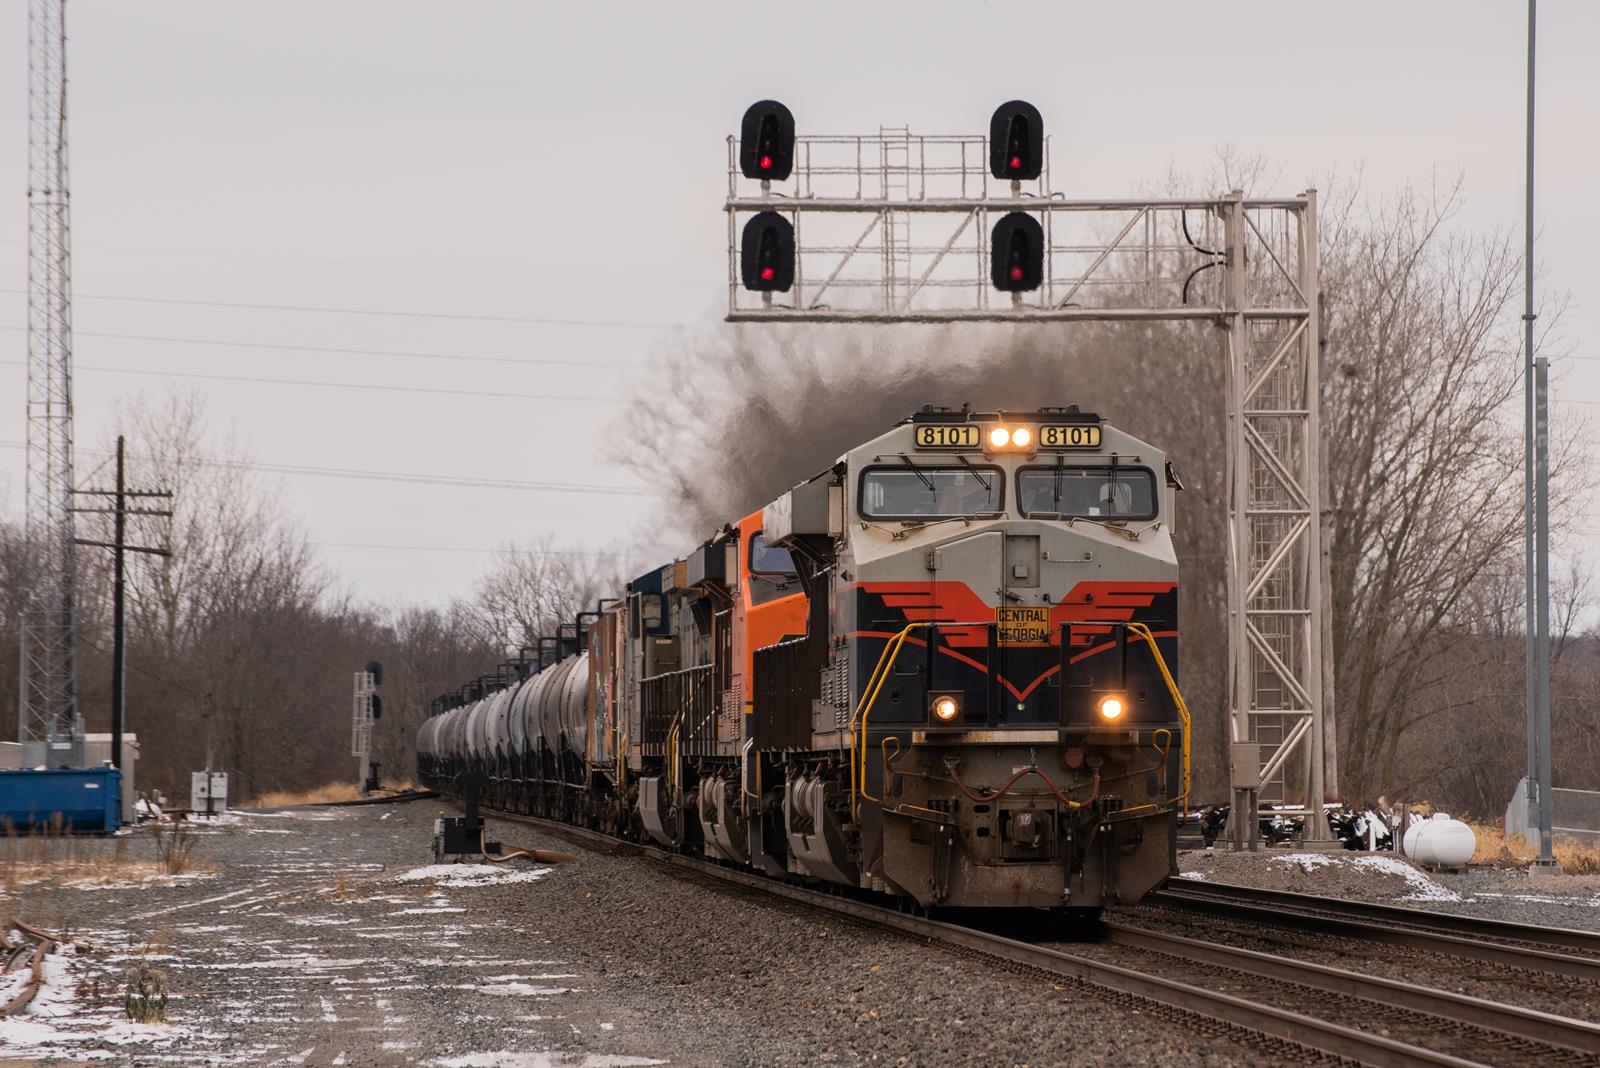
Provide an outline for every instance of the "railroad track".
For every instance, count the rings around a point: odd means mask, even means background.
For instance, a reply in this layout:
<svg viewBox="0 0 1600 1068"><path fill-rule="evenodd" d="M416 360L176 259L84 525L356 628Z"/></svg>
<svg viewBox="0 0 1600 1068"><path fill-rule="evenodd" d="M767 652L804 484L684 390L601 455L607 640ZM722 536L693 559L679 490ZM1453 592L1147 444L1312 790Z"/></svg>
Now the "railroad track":
<svg viewBox="0 0 1600 1068"><path fill-rule="evenodd" d="M1308 1003L1381 1023L1390 1035L1414 1034L1434 1045L1457 1049L1464 1058L1498 1064L1587 1065L1600 1061L1600 1026L1594 1023L1448 991L1231 946L1113 921L1105 924L1107 943L1181 959L1209 982L1254 991L1253 996Z"/></svg>
<svg viewBox="0 0 1600 1068"><path fill-rule="evenodd" d="M1185 960L1209 973L1204 981L1190 982L1060 948L915 915L834 893L827 893L542 818L497 812L495 817L525 823L575 841L612 850L628 849L665 865L785 899L1026 971L1071 979L1123 999L1131 999L1204 1028L1225 1030L1253 1045L1328 1056L1382 1068L1433 1066L1472 1068L1495 1064L1584 1065L1600 1059L1600 1025L1448 992L1115 923L1106 924L1109 942L1127 949ZM1219 972L1233 977L1232 985L1262 989L1262 984L1293 984L1344 1004L1376 1009L1379 1016L1402 1014L1413 1033L1442 1032L1447 1046L1493 1051L1494 1061L1456 1054L1271 1004L1264 994L1249 996L1220 990Z"/></svg>
<svg viewBox="0 0 1600 1068"><path fill-rule="evenodd" d="M1211 882L1177 880L1147 899L1148 903L1201 911L1226 918L1304 930L1309 927L1321 932L1408 947L1500 965L1600 982L1600 934L1484 919L1474 917Z"/></svg>

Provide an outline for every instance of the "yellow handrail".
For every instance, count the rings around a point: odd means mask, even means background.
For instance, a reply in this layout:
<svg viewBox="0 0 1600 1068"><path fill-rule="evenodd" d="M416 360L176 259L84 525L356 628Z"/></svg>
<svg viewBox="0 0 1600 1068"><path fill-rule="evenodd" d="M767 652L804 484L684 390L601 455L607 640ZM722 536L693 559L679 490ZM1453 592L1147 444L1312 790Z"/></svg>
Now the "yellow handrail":
<svg viewBox="0 0 1600 1068"><path fill-rule="evenodd" d="M1186 812L1191 783L1190 772L1191 716L1179 689L1157 645L1153 634L1147 625L1130 621L1125 627L1148 643L1156 663L1179 714L1183 729L1181 750L1182 758L1182 793L1171 800L1181 802L1181 812Z"/></svg>
<svg viewBox="0 0 1600 1068"><path fill-rule="evenodd" d="M859 822L859 801L862 796L874 801L879 800L866 794L866 728L870 712L908 635L915 629L932 626L932 622L915 622L906 625L887 642L873 671L862 691L862 697L852 718L852 727L857 734L851 745L851 785L852 819Z"/></svg>

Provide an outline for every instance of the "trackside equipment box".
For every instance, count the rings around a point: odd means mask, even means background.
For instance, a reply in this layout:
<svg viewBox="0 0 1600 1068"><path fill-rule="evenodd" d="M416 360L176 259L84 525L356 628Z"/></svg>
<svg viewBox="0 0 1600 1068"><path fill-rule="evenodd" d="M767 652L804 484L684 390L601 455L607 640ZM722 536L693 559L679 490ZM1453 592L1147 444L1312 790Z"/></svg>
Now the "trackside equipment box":
<svg viewBox="0 0 1600 1068"><path fill-rule="evenodd" d="M122 772L106 766L89 768L0 771L0 821L20 832L47 830L58 824L69 833L110 834L120 826Z"/></svg>

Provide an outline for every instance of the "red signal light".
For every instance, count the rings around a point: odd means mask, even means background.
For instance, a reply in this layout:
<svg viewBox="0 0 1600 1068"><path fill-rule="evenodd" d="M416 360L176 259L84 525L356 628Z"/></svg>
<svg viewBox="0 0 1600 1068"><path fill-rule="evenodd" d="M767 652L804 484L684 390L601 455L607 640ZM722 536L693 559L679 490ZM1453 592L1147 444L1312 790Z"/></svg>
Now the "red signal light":
<svg viewBox="0 0 1600 1068"><path fill-rule="evenodd" d="M773 164L772 156L768 155L764 155L759 158L758 163L761 170L770 170Z"/></svg>
<svg viewBox="0 0 1600 1068"><path fill-rule="evenodd" d="M760 271L760 276L763 281L771 281L775 276L775 271L773 267L763 267Z"/></svg>
<svg viewBox="0 0 1600 1068"><path fill-rule="evenodd" d="M1021 281L1024 277L1024 269L1020 266L1014 266L1010 268L1009 275L1013 281Z"/></svg>
<svg viewBox="0 0 1600 1068"><path fill-rule="evenodd" d="M1020 156L1013 156L1010 160L1010 168L1014 170L1020 170L1022 167L1022 160Z"/></svg>

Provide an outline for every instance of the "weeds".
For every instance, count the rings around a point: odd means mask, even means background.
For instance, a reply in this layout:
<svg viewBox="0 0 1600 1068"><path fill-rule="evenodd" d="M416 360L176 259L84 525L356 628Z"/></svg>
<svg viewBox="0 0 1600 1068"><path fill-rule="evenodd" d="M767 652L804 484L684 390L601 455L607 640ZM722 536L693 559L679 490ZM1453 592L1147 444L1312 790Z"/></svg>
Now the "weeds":
<svg viewBox="0 0 1600 1068"><path fill-rule="evenodd" d="M180 875L189 872L194 866L194 837L185 822L179 821L172 824L169 831L162 822L151 823L151 832L154 842L158 866L163 873L169 875Z"/></svg>
<svg viewBox="0 0 1600 1068"><path fill-rule="evenodd" d="M139 1023L155 1023L164 1022L166 1018L167 999L164 971L151 967L148 962L142 961L126 970L127 983L124 998L124 1007L128 1020Z"/></svg>
<svg viewBox="0 0 1600 1068"><path fill-rule="evenodd" d="M1470 863L1503 867L1525 867L1537 860L1538 850L1520 836L1507 836L1501 827L1491 824L1468 823L1475 835L1477 846ZM1566 838L1557 838L1552 845L1553 855L1562 871L1568 874L1600 874L1600 849L1585 846Z"/></svg>

